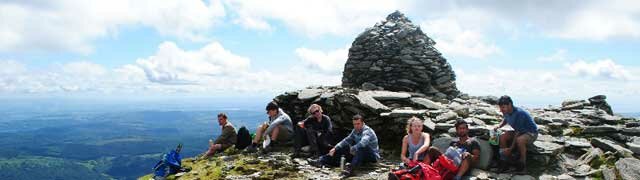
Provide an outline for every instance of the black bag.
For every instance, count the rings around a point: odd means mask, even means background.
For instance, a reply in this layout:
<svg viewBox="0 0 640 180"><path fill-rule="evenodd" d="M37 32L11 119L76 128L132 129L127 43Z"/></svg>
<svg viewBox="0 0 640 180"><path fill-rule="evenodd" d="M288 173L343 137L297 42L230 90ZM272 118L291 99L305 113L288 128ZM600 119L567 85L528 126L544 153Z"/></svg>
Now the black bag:
<svg viewBox="0 0 640 180"><path fill-rule="evenodd" d="M235 144L236 149L243 149L250 145L252 142L251 135L248 130L245 126L243 126L238 130L237 135L237 139L236 146Z"/></svg>

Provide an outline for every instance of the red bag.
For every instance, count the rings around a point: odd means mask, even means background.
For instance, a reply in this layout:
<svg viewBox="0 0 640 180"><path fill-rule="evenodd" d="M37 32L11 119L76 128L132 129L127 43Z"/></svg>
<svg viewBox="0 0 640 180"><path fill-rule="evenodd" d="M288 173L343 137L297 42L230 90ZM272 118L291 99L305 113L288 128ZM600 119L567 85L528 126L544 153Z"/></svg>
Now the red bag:
<svg viewBox="0 0 640 180"><path fill-rule="evenodd" d="M443 179L448 180L453 179L458 170L458 167L454 164L452 160L448 159L445 155L440 155L433 164L433 168L437 170L442 178Z"/></svg>

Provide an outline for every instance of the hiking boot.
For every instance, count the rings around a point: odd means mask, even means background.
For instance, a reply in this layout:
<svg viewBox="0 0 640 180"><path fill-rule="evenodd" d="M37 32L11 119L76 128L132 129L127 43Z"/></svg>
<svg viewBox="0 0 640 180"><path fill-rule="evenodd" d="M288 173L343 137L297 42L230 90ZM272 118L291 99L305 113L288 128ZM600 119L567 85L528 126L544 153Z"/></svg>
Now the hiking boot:
<svg viewBox="0 0 640 180"><path fill-rule="evenodd" d="M303 147L300 149L302 152L307 152L307 153L311 151L311 146L308 145Z"/></svg>
<svg viewBox="0 0 640 180"><path fill-rule="evenodd" d="M391 180L399 180L398 176L393 172L389 172L388 174L388 178L386 179Z"/></svg>
<svg viewBox="0 0 640 180"><path fill-rule="evenodd" d="M350 177L353 173L353 170L350 164L348 164L344 166L344 168L341 173L342 178Z"/></svg>
<svg viewBox="0 0 640 180"><path fill-rule="evenodd" d="M525 163L519 162L518 162L516 166L517 166L514 172L514 174L521 175L525 175L527 174L526 165Z"/></svg>
<svg viewBox="0 0 640 180"><path fill-rule="evenodd" d="M308 160L308 163L312 166L316 167L321 168L323 167L323 163L319 160L321 159L312 159Z"/></svg>
<svg viewBox="0 0 640 180"><path fill-rule="evenodd" d="M247 153L252 153L257 152L258 149L257 148L255 145L251 145L249 146L246 148L245 148L244 152Z"/></svg>

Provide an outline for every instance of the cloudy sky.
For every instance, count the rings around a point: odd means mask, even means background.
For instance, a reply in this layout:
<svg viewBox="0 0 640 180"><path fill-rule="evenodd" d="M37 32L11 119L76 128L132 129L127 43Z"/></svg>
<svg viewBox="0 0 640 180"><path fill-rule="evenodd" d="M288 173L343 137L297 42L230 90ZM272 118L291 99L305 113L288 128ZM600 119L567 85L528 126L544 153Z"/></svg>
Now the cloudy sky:
<svg viewBox="0 0 640 180"><path fill-rule="evenodd" d="M338 85L351 42L360 32L380 21L395 10L401 11L437 42L436 46L453 66L458 78L458 88L471 95L512 95L517 103L527 105L558 104L565 99L583 99L603 93L618 112L640 112L640 108L634 104L640 100L640 3L635 1L472 1L320 0L316 1L284 0L269 1L259 0L183 0L177 1L153 0L91 0L85 1L63 0L5 0L0 2L0 95L6 97L59 97L156 97L177 96L234 97L262 97L267 99L285 91L302 88L312 85Z"/></svg>

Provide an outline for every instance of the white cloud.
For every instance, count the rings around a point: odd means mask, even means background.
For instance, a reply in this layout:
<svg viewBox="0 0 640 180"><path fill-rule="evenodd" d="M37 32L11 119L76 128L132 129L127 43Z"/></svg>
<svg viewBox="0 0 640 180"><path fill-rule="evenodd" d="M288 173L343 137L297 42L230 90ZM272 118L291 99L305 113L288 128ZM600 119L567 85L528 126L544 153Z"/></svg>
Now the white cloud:
<svg viewBox="0 0 640 180"><path fill-rule="evenodd" d="M228 0L224 3L235 12L235 16L233 22L247 28L262 30L272 30L274 25L273 21L281 22L294 31L313 37L326 34L339 35L345 35L364 30L364 28L371 26L376 22L381 20L388 14L397 9L401 9L409 6L404 6L403 2L399 2L390 0L377 0L373 1L367 0L343 1L337 0L313 0L309 1L287 0L279 1L275 3L271 1L255 0L248 0L238 1Z"/></svg>
<svg viewBox="0 0 640 180"><path fill-rule="evenodd" d="M530 105L542 106L551 105L558 105L562 100L569 99L586 99L595 95L602 94L607 95L609 102L614 107L614 111L618 108L630 108L614 106L624 101L630 101L639 100L640 94L640 83L638 80L618 81L595 81L591 79L573 76L573 74L562 69L554 70L528 69L509 69L488 67L486 70L467 69L460 73L457 69L457 85L460 90L471 95L491 95L498 96L506 94L512 96L518 105L524 103ZM636 73L640 72L640 69L634 68L629 71ZM616 98L616 102L611 100Z"/></svg>
<svg viewBox="0 0 640 180"><path fill-rule="evenodd" d="M542 56L537 58L537 61L546 62L555 62L566 61L567 59L567 50L563 49L557 49L554 53L548 56Z"/></svg>
<svg viewBox="0 0 640 180"><path fill-rule="evenodd" d="M153 82L169 84L187 84L200 83L203 77L210 76L220 76L231 75L247 71L250 65L250 61L248 58L236 55L225 49L218 42L213 42L199 50L195 51L186 51L179 48L172 42L164 42L159 47L156 55L141 59L136 60L137 65L144 70L146 77Z"/></svg>
<svg viewBox="0 0 640 180"><path fill-rule="evenodd" d="M494 44L489 42L482 33L480 28L474 29L470 28L466 28L455 18L443 18L441 19L427 21L421 24L421 27L425 33L436 41L435 47L439 50L443 52L444 55L472 57L473 58L483 59L491 55L500 54L502 50Z"/></svg>
<svg viewBox="0 0 640 180"><path fill-rule="evenodd" d="M348 57L348 47L339 49L333 50L326 52L319 50L310 49L306 48L297 48L295 51L296 55L304 62L305 67L314 70L325 73L332 74L341 74L345 64Z"/></svg>
<svg viewBox="0 0 640 180"><path fill-rule="evenodd" d="M592 1L580 9L575 9L566 13L566 21L558 28L550 28L551 35L563 38L577 39L600 40L611 38L621 38L625 37L640 38L640 2L636 1L613 1L609 2L599 1Z"/></svg>
<svg viewBox="0 0 640 180"><path fill-rule="evenodd" d="M610 79L619 80L629 80L633 78L630 72L627 71L626 68L621 65L616 64L613 60L609 59L602 59L604 60L599 60L595 62L591 63L580 60L573 63L569 63L565 65L568 70L574 75L585 77L596 78Z"/></svg>
<svg viewBox="0 0 640 180"><path fill-rule="evenodd" d="M47 51L68 50L87 54L93 50L92 41L110 35L117 35L120 28L127 26L143 25L152 27L161 34L191 40L201 40L206 39L206 31L210 29L225 12L220 1L214 0L207 4L199 0L167 1L156 1L102 0L86 1L56 0L43 3L34 3L30 1L12 1L0 3L0 40L0 51Z"/></svg>

